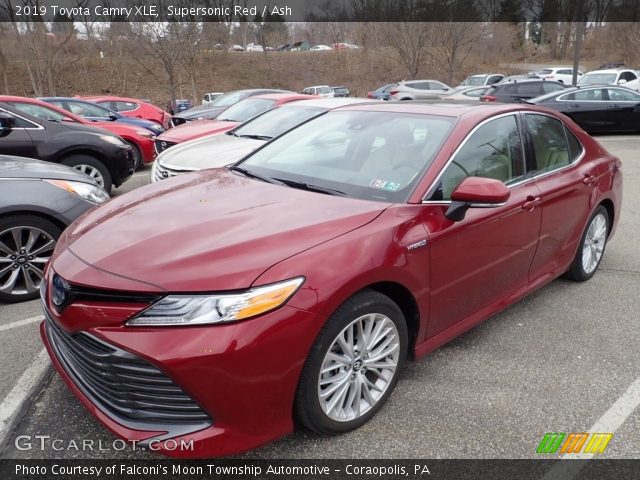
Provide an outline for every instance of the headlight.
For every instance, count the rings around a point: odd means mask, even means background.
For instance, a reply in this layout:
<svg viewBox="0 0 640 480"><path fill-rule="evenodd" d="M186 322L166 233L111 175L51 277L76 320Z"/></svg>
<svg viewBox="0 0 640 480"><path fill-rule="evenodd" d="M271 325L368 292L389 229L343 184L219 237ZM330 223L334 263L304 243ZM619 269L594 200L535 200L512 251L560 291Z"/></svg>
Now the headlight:
<svg viewBox="0 0 640 480"><path fill-rule="evenodd" d="M136 133L141 136L148 138L155 138L155 135L151 132L148 130L136 130Z"/></svg>
<svg viewBox="0 0 640 480"><path fill-rule="evenodd" d="M126 143L122 141L119 137L108 135L102 135L101 134L100 139L106 142L113 144L113 145L122 146L126 145Z"/></svg>
<svg viewBox="0 0 640 480"><path fill-rule="evenodd" d="M298 277L293 279L265 286L253 288L245 292L236 294L199 296L191 295L170 295L160 300L136 317L126 323L130 326L170 326L211 324L235 321L253 317L271 311L285 304L292 295L297 291L304 281L304 277Z"/></svg>
<svg viewBox="0 0 640 480"><path fill-rule="evenodd" d="M91 202L98 204L103 203L110 198L108 194L104 189L97 185L93 185L88 183L72 181L48 179L45 181L55 186L77 195Z"/></svg>

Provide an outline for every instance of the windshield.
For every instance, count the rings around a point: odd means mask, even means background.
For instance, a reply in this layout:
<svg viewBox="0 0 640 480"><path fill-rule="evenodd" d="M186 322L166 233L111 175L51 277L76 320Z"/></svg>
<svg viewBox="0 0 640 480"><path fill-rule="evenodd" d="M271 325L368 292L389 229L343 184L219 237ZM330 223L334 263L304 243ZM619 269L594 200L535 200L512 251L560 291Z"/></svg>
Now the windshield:
<svg viewBox="0 0 640 480"><path fill-rule="evenodd" d="M469 86L483 86L486 79L486 75L477 75L475 76L471 76L466 78L462 84L462 85Z"/></svg>
<svg viewBox="0 0 640 480"><path fill-rule="evenodd" d="M272 108L276 102L275 100L249 98L234 105L223 112L218 119L223 121L244 122L249 119Z"/></svg>
<svg viewBox="0 0 640 480"><path fill-rule="evenodd" d="M614 84L616 77L616 73L594 73L584 75L578 80L577 84L582 85L608 84Z"/></svg>
<svg viewBox="0 0 640 480"><path fill-rule="evenodd" d="M248 137L269 139L278 136L296 126L325 111L325 108L319 107L283 106L261 115L233 131L233 134L240 137Z"/></svg>
<svg viewBox="0 0 640 480"><path fill-rule="evenodd" d="M242 91L238 91L234 92L230 92L222 95L215 100L212 104L212 106L221 107L227 107L232 105L247 97L249 93Z"/></svg>
<svg viewBox="0 0 640 480"><path fill-rule="evenodd" d="M240 163L243 168L256 174L286 182L301 182L323 188L336 190L355 198L388 202L402 202L406 200L446 138L454 120L450 117L432 116L404 113L357 111L332 111L313 119L273 141Z"/></svg>

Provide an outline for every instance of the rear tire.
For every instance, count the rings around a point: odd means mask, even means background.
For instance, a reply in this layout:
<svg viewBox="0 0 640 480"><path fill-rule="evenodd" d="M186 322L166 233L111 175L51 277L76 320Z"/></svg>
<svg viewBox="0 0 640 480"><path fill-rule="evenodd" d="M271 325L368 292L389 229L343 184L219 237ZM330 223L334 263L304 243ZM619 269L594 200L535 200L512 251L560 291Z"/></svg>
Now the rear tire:
<svg viewBox="0 0 640 480"><path fill-rule="evenodd" d="M591 216L583 233L574 259L569 270L565 273L564 277L577 282L582 282L591 278L596 272L604 254L609 231L609 216L608 212L604 206L599 205Z"/></svg>
<svg viewBox="0 0 640 480"><path fill-rule="evenodd" d="M66 158L60 163L74 168L86 174L93 179L109 193L110 193L113 186L111 174L104 164L99 160L88 155L82 154L77 154Z"/></svg>
<svg viewBox="0 0 640 480"><path fill-rule="evenodd" d="M305 363L299 382L295 402L295 416L300 424L313 431L323 434L338 434L358 428L372 418L388 399L396 384L407 354L408 337L406 321L400 308L387 296L372 290L363 290L347 300L329 318L313 344Z"/></svg>
<svg viewBox="0 0 640 480"><path fill-rule="evenodd" d="M38 297L40 284L42 280L45 265L52 255L56 243L61 234L61 229L49 220L33 215L14 215L0 218L0 302L9 303L15 303L34 299Z"/></svg>

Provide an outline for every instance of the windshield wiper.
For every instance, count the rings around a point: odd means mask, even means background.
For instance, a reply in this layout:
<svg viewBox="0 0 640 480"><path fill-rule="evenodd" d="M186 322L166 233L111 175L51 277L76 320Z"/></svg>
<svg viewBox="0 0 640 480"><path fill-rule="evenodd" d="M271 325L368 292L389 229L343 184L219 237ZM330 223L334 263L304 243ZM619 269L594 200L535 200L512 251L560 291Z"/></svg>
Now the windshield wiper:
<svg viewBox="0 0 640 480"><path fill-rule="evenodd" d="M235 137L239 137L239 135L233 131L231 130L224 133L228 134L226 135L231 135Z"/></svg>
<svg viewBox="0 0 640 480"><path fill-rule="evenodd" d="M259 140L270 140L274 137L269 136L252 134L244 134L238 136L242 138L247 138Z"/></svg>
<svg viewBox="0 0 640 480"><path fill-rule="evenodd" d="M339 196L348 196L345 192L327 187L320 186L293 180L275 179L290 187L299 189L332 195Z"/></svg>
<svg viewBox="0 0 640 480"><path fill-rule="evenodd" d="M232 171L238 172L248 177L253 178L269 183L283 186L287 185L285 183L277 179L257 174L239 166L232 165L227 168Z"/></svg>

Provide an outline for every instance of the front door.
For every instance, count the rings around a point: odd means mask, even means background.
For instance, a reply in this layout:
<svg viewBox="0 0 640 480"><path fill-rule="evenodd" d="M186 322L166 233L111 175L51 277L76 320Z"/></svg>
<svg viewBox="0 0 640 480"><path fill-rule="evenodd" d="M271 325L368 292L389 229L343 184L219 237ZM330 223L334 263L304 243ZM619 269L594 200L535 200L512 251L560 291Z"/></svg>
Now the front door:
<svg viewBox="0 0 640 480"><path fill-rule="evenodd" d="M528 272L537 246L542 212L538 206L540 194L534 181L525 181L524 150L517 114L500 116L485 123L469 136L445 168L425 201L423 218L429 234L430 254L430 312L427 330L427 338L436 335L528 283ZM510 197L506 204L489 208L470 208L463 221L453 222L444 216L454 188L467 176L487 177L500 180L510 187Z"/></svg>

